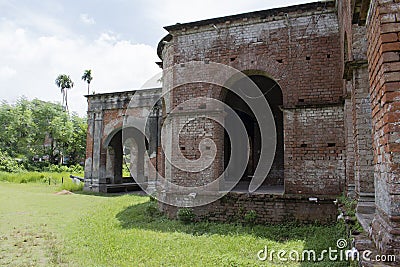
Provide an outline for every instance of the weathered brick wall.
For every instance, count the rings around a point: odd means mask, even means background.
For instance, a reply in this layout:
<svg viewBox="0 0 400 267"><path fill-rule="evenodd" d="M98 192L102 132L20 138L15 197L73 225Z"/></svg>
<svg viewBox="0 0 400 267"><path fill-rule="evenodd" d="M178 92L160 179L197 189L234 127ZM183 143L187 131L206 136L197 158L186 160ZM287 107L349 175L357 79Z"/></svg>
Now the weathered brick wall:
<svg viewBox="0 0 400 267"><path fill-rule="evenodd" d="M88 121L87 146L85 166L85 190L106 192L106 184L114 181L112 161L113 156L109 155L110 151L108 149L110 142L117 132L122 130L124 116L130 116L142 119L144 115L151 110L150 103L154 104L160 93L160 89L146 89L148 90L136 91L118 92L114 93L90 95L88 98L89 105L88 112ZM134 95L138 96L137 101L129 103ZM144 175L149 175L147 168ZM130 107L127 113L128 103ZM139 147L143 147L142 143ZM143 157L141 150L140 153Z"/></svg>
<svg viewBox="0 0 400 267"><path fill-rule="evenodd" d="M398 0L378 0L371 3L367 25L369 71L370 92L372 107L374 160L375 166L376 214L372 224L372 235L378 248L383 251L399 254L400 250L400 182L399 178L400 150L400 137L399 118L400 96L399 92L400 84L400 12L400 5Z"/></svg>
<svg viewBox="0 0 400 267"><path fill-rule="evenodd" d="M344 182L344 166L345 156L343 134L344 126L342 100L343 93L341 77L341 53L338 23L333 2L308 4L298 7L292 7L260 13L219 19L206 22L176 25L166 28L173 37L163 50L163 68L167 69L175 64L184 68L187 61L215 62L225 64L246 73L262 73L278 82L283 94L283 109L291 109L294 118L304 117L304 121L299 120L298 125L294 126L291 118L285 116L284 125L285 141L291 141L285 144L285 173L286 189L291 193L326 195L336 195L340 193ZM169 110L192 97L207 96L217 97L221 95L218 87L198 83L194 85L185 85L167 95ZM198 144L189 140L191 135L198 136L198 129L189 130L179 137L173 130L176 125L185 125L189 122L175 115L170 132L172 143L178 143L185 148L184 154L193 158L198 152L196 148L188 150L187 146ZM222 131L216 131L209 127L206 132L222 150L218 150L217 160L207 175L213 175L212 179L222 172L223 163ZM182 173L170 166L166 166L166 176L173 180L177 178L183 184L196 184L201 174ZM164 75L164 90L178 84L180 79L178 71L173 71ZM305 156L299 139L306 139L309 146ZM179 153L171 148L167 153L171 153L172 158ZM317 161L308 168L303 168L313 160ZM295 155L291 153L302 153L302 156ZM339 105L333 108L325 105ZM310 118L307 124L307 114ZM323 173L323 179L318 176Z"/></svg>
<svg viewBox="0 0 400 267"><path fill-rule="evenodd" d="M343 93L345 100L344 109L345 131L346 155L346 190L348 194L354 196L354 164L355 158L353 130L353 117L351 96L352 88L352 83L344 78L343 83ZM341 60L343 63L340 70L344 73L344 63L352 58L352 50L349 44L352 44L352 30L351 26L352 10L350 6L350 1L337 1L337 8L340 33Z"/></svg>
<svg viewBox="0 0 400 267"><path fill-rule="evenodd" d="M340 106L314 107L300 109L286 110L284 123L285 127L285 192L290 194L323 195L339 195L344 188L345 176L345 152L344 131L343 106L339 105Z"/></svg>
<svg viewBox="0 0 400 267"><path fill-rule="evenodd" d="M368 88L367 56L366 55L367 44L366 29L363 16L364 16L363 9L366 1L337 1L339 22L340 26L341 43L343 56L343 73L344 93L346 97L345 111L346 129L347 159L346 165L347 185L350 190L355 187L356 198L361 201L373 200L374 182L372 171L372 145L371 122L371 112Z"/></svg>
<svg viewBox="0 0 400 267"><path fill-rule="evenodd" d="M353 89L351 97L352 101L353 127L353 135L355 155L354 176L355 174L355 190L360 202L364 196L365 197L369 195L373 197L375 190L374 186L373 163L372 137L371 107L368 90L369 89L368 82L368 73L365 63L362 67L356 68L353 71L352 87Z"/></svg>
<svg viewBox="0 0 400 267"><path fill-rule="evenodd" d="M245 215L250 211L255 211L257 217L255 223L262 224L275 224L289 222L318 223L330 223L336 219L337 213L337 208L331 199L319 199L317 202L299 197L294 197L271 195L267 196L263 194L252 194L250 195L231 192L215 202L210 204L193 208L194 212L199 220L203 220L229 222L246 222ZM166 210L167 217L175 218L178 208L164 204L161 204L163 210Z"/></svg>
<svg viewBox="0 0 400 267"><path fill-rule="evenodd" d="M349 197L355 197L354 165L354 159L355 155L353 137L353 128L354 130L353 121L352 110L351 105L351 101L349 97L345 98L344 111L344 134L345 132L346 161L345 165L346 193Z"/></svg>
<svg viewBox="0 0 400 267"><path fill-rule="evenodd" d="M287 18L282 14L261 18L242 19L242 21L228 21L216 25L220 30L216 30L210 25L199 27L183 28L172 30L175 54L173 64L178 64L190 61L205 61L216 62L228 65L242 71L247 70L260 70L265 71L278 82L284 92L284 106L293 106L299 104L335 102L339 102L342 96L340 76L340 44L338 38L338 27L337 16L332 8L328 8L324 13L312 16L310 12L290 12ZM181 102L177 94L174 101ZM207 90L202 94L207 96Z"/></svg>

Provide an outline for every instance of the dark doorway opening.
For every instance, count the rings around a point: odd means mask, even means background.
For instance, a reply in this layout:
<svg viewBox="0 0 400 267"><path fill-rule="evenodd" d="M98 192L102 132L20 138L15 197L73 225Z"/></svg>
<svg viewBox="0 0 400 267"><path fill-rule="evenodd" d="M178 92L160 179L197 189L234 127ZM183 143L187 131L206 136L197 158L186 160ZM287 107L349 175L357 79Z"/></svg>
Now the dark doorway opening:
<svg viewBox="0 0 400 267"><path fill-rule="evenodd" d="M270 170L262 185L259 189L261 190L270 187L283 188L284 180L284 149L283 114L281 107L283 104L283 97L281 89L277 83L271 79L261 75L249 75L248 77L258 86L262 93L257 96L253 96L249 95L249 97L264 97L267 101L273 114L276 130L276 149L274 159ZM235 111L243 123L247 131L249 146L249 157L246 169L241 179L234 189L234 191L246 191L251 180L258 165L263 163L259 161L262 142L260 127L250 107L240 97L230 90L226 90L225 99L225 103ZM226 168L229 162L231 154L231 145L228 134L225 131L224 140L224 167ZM232 88L242 90L241 88L246 88L245 84L249 80L244 78L237 81L233 84ZM225 180L229 181L229 172Z"/></svg>

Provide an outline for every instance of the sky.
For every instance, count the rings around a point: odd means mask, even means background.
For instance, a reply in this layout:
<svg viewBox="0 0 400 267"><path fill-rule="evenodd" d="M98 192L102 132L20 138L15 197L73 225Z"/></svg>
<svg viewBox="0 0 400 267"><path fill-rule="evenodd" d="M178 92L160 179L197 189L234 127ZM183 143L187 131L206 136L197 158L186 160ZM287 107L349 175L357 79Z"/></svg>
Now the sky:
<svg viewBox="0 0 400 267"><path fill-rule="evenodd" d="M156 51L157 44L167 33L162 27L175 24L260 10L292 5L316 1L298 0L244 0L240 1L224 0L205 0L199 1L177 0L112 0L108 1L92 0L0 0L0 99L12 103L23 96L29 99L37 98L46 101L61 102L62 96L60 90L55 84L55 80L59 74L69 74L75 86L68 92L69 109L82 116L86 115L87 105L85 95L87 91L87 84L81 80L84 70L91 69L93 78L90 87L90 93L100 93L140 89L146 81L162 70L154 63L159 60Z"/></svg>

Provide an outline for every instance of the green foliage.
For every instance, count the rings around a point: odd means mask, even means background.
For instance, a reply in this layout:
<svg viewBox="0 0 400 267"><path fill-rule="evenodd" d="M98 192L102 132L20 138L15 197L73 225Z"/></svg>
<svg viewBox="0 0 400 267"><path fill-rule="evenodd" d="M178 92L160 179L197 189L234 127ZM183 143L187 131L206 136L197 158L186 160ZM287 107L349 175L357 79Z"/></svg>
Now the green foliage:
<svg viewBox="0 0 400 267"><path fill-rule="evenodd" d="M354 199L349 198L344 195L343 195L338 198L339 202L339 205L343 205L346 212L346 215L351 216L355 216L357 204L357 201Z"/></svg>
<svg viewBox="0 0 400 267"><path fill-rule="evenodd" d="M47 184L56 185L60 185L64 179L64 183L69 180L72 180L68 177L72 172L62 172L58 173L52 172L26 172L28 171L16 173L4 172L0 171L0 181L8 182L13 183L40 183ZM78 176L83 176L83 173L72 173Z"/></svg>
<svg viewBox="0 0 400 267"><path fill-rule="evenodd" d="M61 90L68 89L72 88L74 84L73 83L69 75L64 74L60 74L55 81L56 84Z"/></svg>
<svg viewBox="0 0 400 267"><path fill-rule="evenodd" d="M10 172L14 173L16 172L20 172L24 169L23 168L16 159L10 157L6 152L1 152L0 150L0 171Z"/></svg>
<svg viewBox="0 0 400 267"><path fill-rule="evenodd" d="M348 197L343 194L343 195L338 198L339 202L339 206L341 210L344 214L345 216L345 220L347 221L348 231L350 235L354 234L355 235L363 232L364 230L358 220L356 216L357 201ZM346 220L346 216L347 217L351 218L349 220Z"/></svg>
<svg viewBox="0 0 400 267"><path fill-rule="evenodd" d="M88 95L89 93L90 84L93 78L91 74L91 70L85 70L83 76L80 78L84 81L87 82L88 86L87 93Z"/></svg>
<svg viewBox="0 0 400 267"><path fill-rule="evenodd" d="M60 173L64 172L73 173L83 173L84 170L82 166L78 164L69 166L59 165L51 165L47 167L44 168L44 171L51 172L56 172Z"/></svg>
<svg viewBox="0 0 400 267"><path fill-rule="evenodd" d="M177 216L178 220L183 221L181 222L188 223L193 222L196 216L195 215L193 211L193 209L189 208L179 208L177 212Z"/></svg>
<svg viewBox="0 0 400 267"><path fill-rule="evenodd" d="M64 179L64 182L60 185L59 190L67 190L72 192L77 191L82 191L84 186L84 183L82 182L78 184L74 183L71 178Z"/></svg>
<svg viewBox="0 0 400 267"><path fill-rule="evenodd" d="M151 201L150 201L146 203L145 212L146 215L151 219L153 219L162 216L162 212L158 209L157 202Z"/></svg>
<svg viewBox="0 0 400 267"><path fill-rule="evenodd" d="M63 96L62 100L62 104L66 111L68 109L67 90L73 88L74 84L71 79L69 75L64 74L60 74L55 81L56 85L61 89L62 96Z"/></svg>
<svg viewBox="0 0 400 267"><path fill-rule="evenodd" d="M252 210L249 211L245 213L247 214L244 215L244 219L245 223L250 224L251 224L251 225L255 223L257 218L257 214L256 211Z"/></svg>
<svg viewBox="0 0 400 267"><path fill-rule="evenodd" d="M43 101L36 99L29 101L25 98L20 98L15 104L11 105L4 101L0 103L0 123L2 126L2 131L0 131L0 147L2 157L8 156L12 159L18 158L23 164L25 169L30 170L42 170L49 162L53 164L59 164L64 156L68 158L68 165L82 163L84 158L86 143L86 132L87 126L85 118L81 118L75 113L70 114L64 111L61 105ZM1 170L7 170L11 165L7 158L7 162L0 162ZM39 162L38 159L48 159L48 162Z"/></svg>

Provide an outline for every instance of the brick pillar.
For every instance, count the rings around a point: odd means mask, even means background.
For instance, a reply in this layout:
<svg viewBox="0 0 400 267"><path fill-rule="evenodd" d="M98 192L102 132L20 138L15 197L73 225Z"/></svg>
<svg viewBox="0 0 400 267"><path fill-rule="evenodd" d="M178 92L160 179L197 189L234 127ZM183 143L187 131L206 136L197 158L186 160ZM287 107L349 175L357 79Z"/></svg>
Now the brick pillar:
<svg viewBox="0 0 400 267"><path fill-rule="evenodd" d="M102 190L98 187L100 187L101 180L100 182L101 176L101 153L102 131L102 120L103 120L101 111L97 111L96 110L94 119L93 136L93 154L92 175L92 185L93 191L97 191Z"/></svg>
<svg viewBox="0 0 400 267"><path fill-rule="evenodd" d="M375 191L374 186L373 161L372 141L371 132L371 107L369 93L367 61L362 61L353 68L353 87L351 99L352 101L353 123L353 135L355 156L354 167L355 192L357 197L358 203L357 211L361 213L374 213L374 195Z"/></svg>
<svg viewBox="0 0 400 267"><path fill-rule="evenodd" d="M92 190L92 179L93 157L93 142L94 120L94 113L92 112L88 112L88 121L87 119L88 125L87 133L86 146L86 157L85 161L84 178L84 189L88 191Z"/></svg>
<svg viewBox="0 0 400 267"><path fill-rule="evenodd" d="M354 128L353 123L352 102L350 97L351 91L351 83L346 80L345 85L346 91L344 107L344 122L345 132L346 154L346 171L345 175L346 179L346 193L348 197L355 198L354 165L354 140L353 136Z"/></svg>
<svg viewBox="0 0 400 267"><path fill-rule="evenodd" d="M378 249L385 253L400 254L400 167L400 72L400 7L399 0L376 0L371 2L367 24L369 75L373 129L373 140L376 205L376 214L372 224L371 235Z"/></svg>

